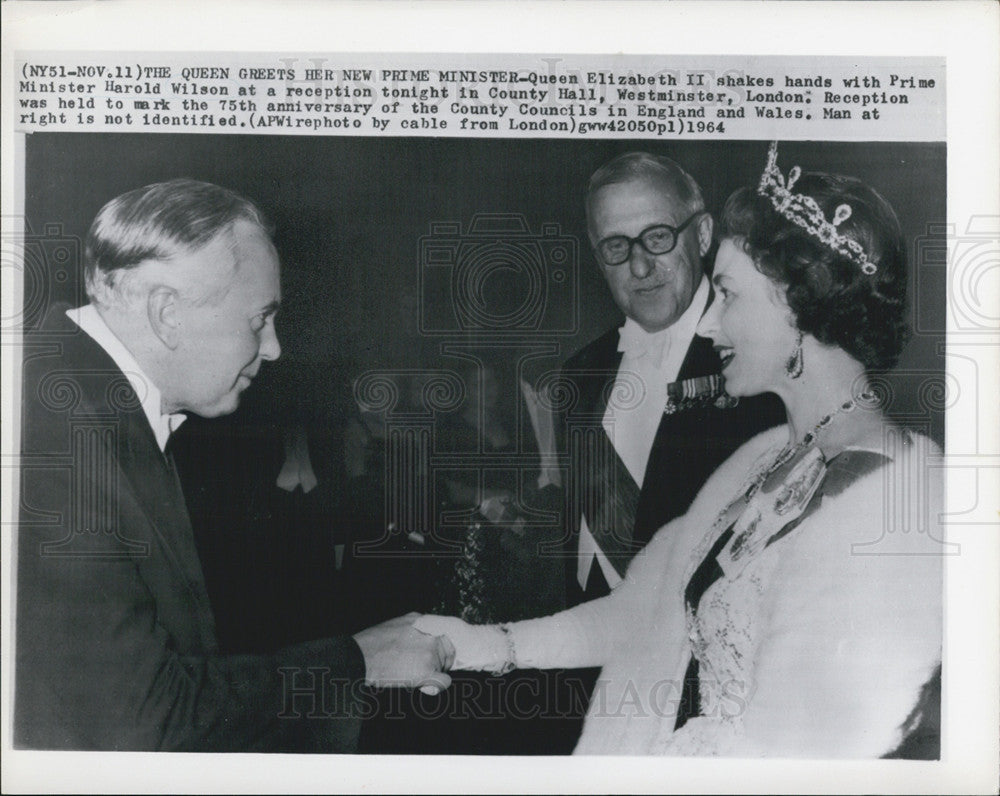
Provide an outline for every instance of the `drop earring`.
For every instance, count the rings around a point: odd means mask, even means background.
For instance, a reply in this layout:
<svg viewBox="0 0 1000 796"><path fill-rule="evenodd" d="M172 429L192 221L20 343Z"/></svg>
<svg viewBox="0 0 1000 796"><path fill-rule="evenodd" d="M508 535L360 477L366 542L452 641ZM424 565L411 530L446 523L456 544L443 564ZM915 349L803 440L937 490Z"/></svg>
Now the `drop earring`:
<svg viewBox="0 0 1000 796"><path fill-rule="evenodd" d="M802 375L804 363L802 345L803 335L800 329L797 335L796 348L786 361L785 365L786 375L791 379L797 379Z"/></svg>

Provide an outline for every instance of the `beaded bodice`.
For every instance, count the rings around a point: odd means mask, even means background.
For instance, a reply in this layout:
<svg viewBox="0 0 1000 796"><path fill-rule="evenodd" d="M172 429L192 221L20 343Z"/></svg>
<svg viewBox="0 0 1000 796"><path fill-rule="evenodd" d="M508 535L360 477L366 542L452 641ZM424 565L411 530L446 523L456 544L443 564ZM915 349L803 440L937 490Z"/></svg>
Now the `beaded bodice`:
<svg viewBox="0 0 1000 796"><path fill-rule="evenodd" d="M815 468L816 457L806 457L788 474L782 489L766 494L754 488L773 464L777 451L765 452L741 487L741 493L751 497L723 511L692 557L684 582L687 632L692 656L697 660L698 714L676 732L662 734L657 753L689 755L724 753L727 738L734 742L741 734L740 717L753 692L753 667L761 630L762 601L780 561L781 545L766 544L783 527L799 518L823 477ZM778 514L773 508L789 495L789 486L799 483L800 501ZM802 478L818 480L802 488ZM711 738L710 743L698 740L706 732ZM701 580L700 589L692 588Z"/></svg>

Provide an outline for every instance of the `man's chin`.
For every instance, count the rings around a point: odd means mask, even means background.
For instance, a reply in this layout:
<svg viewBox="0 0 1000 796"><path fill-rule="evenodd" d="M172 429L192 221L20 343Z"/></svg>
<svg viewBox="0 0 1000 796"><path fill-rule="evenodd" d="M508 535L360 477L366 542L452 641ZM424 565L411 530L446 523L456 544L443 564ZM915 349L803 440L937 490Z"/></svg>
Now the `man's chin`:
<svg viewBox="0 0 1000 796"><path fill-rule="evenodd" d="M674 324L677 319L677 315L661 316L651 316L639 315L637 316L632 316L636 323L646 332L652 334L663 330Z"/></svg>
<svg viewBox="0 0 1000 796"><path fill-rule="evenodd" d="M240 392L234 391L221 400L213 404L189 409L192 412L204 418L210 419L224 416L234 413L239 406L240 402Z"/></svg>
<svg viewBox="0 0 1000 796"><path fill-rule="evenodd" d="M646 331L652 333L662 330L672 325L684 313L672 301L667 307L661 297L659 300L645 302L639 301L632 302L628 315Z"/></svg>

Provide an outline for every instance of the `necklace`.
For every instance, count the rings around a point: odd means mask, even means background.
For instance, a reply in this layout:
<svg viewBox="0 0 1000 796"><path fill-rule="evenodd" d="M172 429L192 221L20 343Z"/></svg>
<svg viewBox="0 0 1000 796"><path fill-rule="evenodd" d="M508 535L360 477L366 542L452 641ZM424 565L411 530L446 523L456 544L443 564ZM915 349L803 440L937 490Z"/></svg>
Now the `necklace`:
<svg viewBox="0 0 1000 796"><path fill-rule="evenodd" d="M738 497L720 516L720 521L739 506L739 514L733 522L734 535L717 559L727 572L738 566L741 559L751 558L766 544L766 540L787 520L786 515L795 510L802 511L808 501L819 487L826 473L826 459L818 448L812 449L786 476L773 504L754 500L755 496L769 477L784 465L793 460L811 446L837 415L853 412L861 402L873 400L874 396L867 393L861 393L840 405L824 417L795 445L786 445L772 464L756 476L744 494L742 501Z"/></svg>
<svg viewBox="0 0 1000 796"><path fill-rule="evenodd" d="M832 421L836 416L853 412L859 406L864 404L871 405L876 398L875 394L865 391L841 404L833 411L826 415L795 445L787 444L778 455L773 463L760 473L753 481L747 489L744 496L744 501L749 502L770 476L802 451L812 445L820 434Z"/></svg>
<svg viewBox="0 0 1000 796"><path fill-rule="evenodd" d="M719 529L734 525L734 535L728 544L729 558L733 557L732 548L736 547L736 557L745 559L746 551L742 551L749 537L753 536L762 518L760 507L754 510L751 504L755 495L770 476L806 448L810 446L837 415L853 412L858 406L876 406L877 397L874 393L865 391L844 402L823 418L795 445L787 444L769 466L753 477L743 494L737 494L719 513L706 536L693 556L682 582L689 583L697 567L718 539ZM810 481L818 487L821 477ZM737 522L741 528L736 533ZM752 510L753 517L747 514ZM817 456L822 460L822 453ZM814 463L805 466L813 467Z"/></svg>

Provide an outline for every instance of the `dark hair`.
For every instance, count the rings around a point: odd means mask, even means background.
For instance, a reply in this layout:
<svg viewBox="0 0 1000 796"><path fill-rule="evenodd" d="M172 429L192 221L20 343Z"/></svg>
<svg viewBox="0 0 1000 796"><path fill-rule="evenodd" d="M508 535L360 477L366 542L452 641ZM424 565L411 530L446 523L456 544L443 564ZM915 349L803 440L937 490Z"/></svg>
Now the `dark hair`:
<svg viewBox="0 0 1000 796"><path fill-rule="evenodd" d="M195 249L208 243L238 220L248 221L268 233L269 229L263 214L252 202L225 188L209 183L186 179L174 179L133 190L112 199L100 210L91 226L85 243L84 264L87 293L93 299L107 299L107 293L117 291L122 276L144 261L169 259L180 249Z"/></svg>
<svg viewBox="0 0 1000 796"><path fill-rule="evenodd" d="M836 230L859 243L878 271L867 276L859 266L775 210L769 199L748 188L739 189L727 199L720 226L722 236L739 240L761 273L786 288L786 296L798 329L825 344L840 347L870 371L893 367L909 335L906 319L907 262L905 245L898 219L888 202L874 190L854 178L820 173L804 173L794 186L794 191L813 198L828 219L833 219L836 208L847 203L852 213Z"/></svg>

